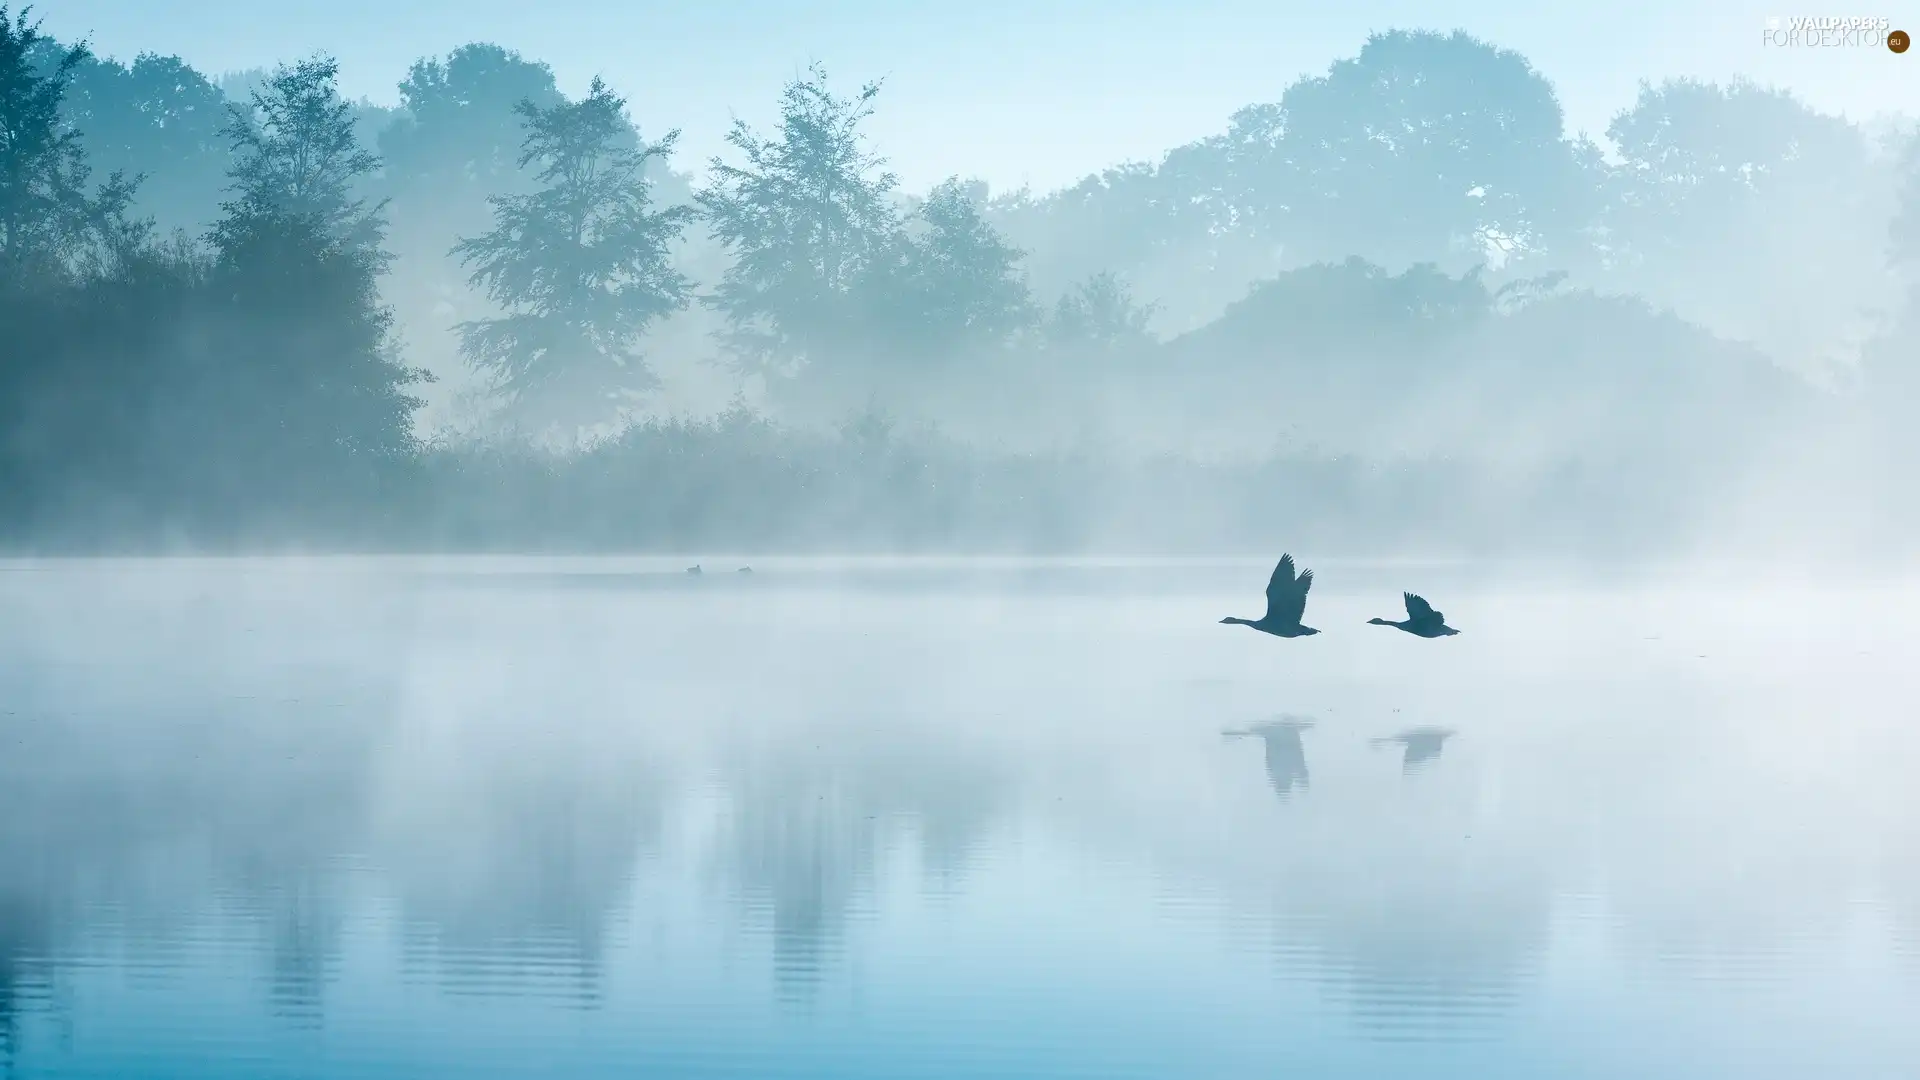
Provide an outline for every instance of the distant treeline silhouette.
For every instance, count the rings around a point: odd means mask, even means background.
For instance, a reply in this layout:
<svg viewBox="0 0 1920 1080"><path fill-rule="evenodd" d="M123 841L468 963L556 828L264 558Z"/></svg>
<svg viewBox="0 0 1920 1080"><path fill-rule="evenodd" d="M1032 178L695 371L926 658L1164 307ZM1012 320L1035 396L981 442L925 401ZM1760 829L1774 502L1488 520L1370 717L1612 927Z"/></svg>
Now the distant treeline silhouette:
<svg viewBox="0 0 1920 1080"><path fill-rule="evenodd" d="M1846 432L1859 462L1910 459L1913 443L1891 402L1920 389L1902 335L1913 311L1902 282L1920 245L1911 135L1880 139L1767 88L1674 82L1647 87L1606 133L1618 161L1565 131L1551 86L1521 57L1463 34L1396 32L1233 117L1226 133L1041 197L952 178L920 197L904 193L860 131L881 88L838 95L817 67L788 84L771 132L738 122L702 179L670 168L677 132L643 139L621 97L600 81L570 100L545 65L482 43L413 66L394 110L343 101L329 57L211 81L177 58L101 59L0 5L0 540L26 550L252 546L607 549L676 547L1018 549L1259 547L1270 532L1357 548L1654 547L1692 534L1724 493L1794 466L1806 442ZM669 387L711 360L739 392L719 414L675 416ZM479 387L479 422L422 434L436 377ZM1891 536L1913 511L1904 483L1861 465ZM1815 194L1849 228L1806 229L1774 211Z"/></svg>

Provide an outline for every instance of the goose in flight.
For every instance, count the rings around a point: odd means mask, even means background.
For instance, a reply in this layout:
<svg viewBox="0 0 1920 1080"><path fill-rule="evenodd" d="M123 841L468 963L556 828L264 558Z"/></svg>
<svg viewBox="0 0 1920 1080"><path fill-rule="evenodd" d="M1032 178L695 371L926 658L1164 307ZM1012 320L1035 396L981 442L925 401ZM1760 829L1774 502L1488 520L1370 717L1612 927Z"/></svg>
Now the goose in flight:
<svg viewBox="0 0 1920 1080"><path fill-rule="evenodd" d="M1265 614L1257 621L1230 616L1221 620L1222 624L1244 625L1278 637L1289 638L1313 635L1321 631L1303 625L1302 620L1308 592L1313 580L1313 572L1309 570L1295 572L1295 564L1291 554L1283 554L1266 588L1267 606Z"/></svg>
<svg viewBox="0 0 1920 1080"><path fill-rule="evenodd" d="M1445 625L1443 613L1437 611L1423 598L1409 592L1402 592L1408 618L1402 621L1392 621L1376 617L1368 621L1370 625L1391 626L1424 638L1433 638L1456 635L1460 631Z"/></svg>

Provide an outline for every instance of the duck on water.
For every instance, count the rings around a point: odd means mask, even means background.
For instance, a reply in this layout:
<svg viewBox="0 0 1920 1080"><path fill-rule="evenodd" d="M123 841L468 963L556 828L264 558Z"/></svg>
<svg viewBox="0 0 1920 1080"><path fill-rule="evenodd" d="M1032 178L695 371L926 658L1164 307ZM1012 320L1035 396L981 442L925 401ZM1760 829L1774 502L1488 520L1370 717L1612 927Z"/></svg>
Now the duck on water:
<svg viewBox="0 0 1920 1080"><path fill-rule="evenodd" d="M1296 573L1294 560L1290 554L1283 554L1266 588L1267 606L1265 613L1258 621L1229 616L1220 620L1222 624L1243 625L1277 637L1290 638L1314 635L1321 631L1302 624L1307 595L1313 581L1313 572L1309 569Z"/></svg>
<svg viewBox="0 0 1920 1080"><path fill-rule="evenodd" d="M1445 624L1443 613L1437 611L1423 598L1409 592L1402 592L1408 618L1401 621L1392 621L1376 617L1368 621L1370 625L1391 626L1424 638L1434 638L1457 635L1460 631Z"/></svg>

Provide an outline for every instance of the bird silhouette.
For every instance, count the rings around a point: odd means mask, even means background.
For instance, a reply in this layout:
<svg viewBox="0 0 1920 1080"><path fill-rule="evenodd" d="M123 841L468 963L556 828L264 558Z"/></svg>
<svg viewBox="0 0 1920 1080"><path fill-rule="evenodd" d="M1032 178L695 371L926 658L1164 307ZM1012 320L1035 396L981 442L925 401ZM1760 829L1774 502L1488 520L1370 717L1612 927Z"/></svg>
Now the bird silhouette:
<svg viewBox="0 0 1920 1080"><path fill-rule="evenodd" d="M1223 624L1244 625L1278 637L1289 638L1313 635L1321 631L1302 624L1307 595L1313 580L1313 571L1300 571L1296 576L1294 560L1290 554L1283 554L1266 588L1267 606L1265 614L1257 621L1230 616L1219 621Z"/></svg>
<svg viewBox="0 0 1920 1080"><path fill-rule="evenodd" d="M1457 635L1459 630L1445 625L1443 613L1437 611L1423 598L1409 592L1402 592L1408 616L1405 621L1393 621L1375 617L1369 620L1370 625L1391 626L1424 638L1433 638Z"/></svg>
<svg viewBox="0 0 1920 1080"><path fill-rule="evenodd" d="M1399 743L1403 748L1403 772L1410 773L1441 756L1445 741L1456 733L1449 729L1428 727L1407 730L1391 737L1372 740L1375 747L1391 743Z"/></svg>
<svg viewBox="0 0 1920 1080"><path fill-rule="evenodd" d="M1265 745L1265 766L1269 782L1277 797L1284 803L1296 789L1304 791L1310 781L1300 733L1314 726L1313 720L1284 718L1244 729L1223 732L1228 737L1260 737Z"/></svg>
<svg viewBox="0 0 1920 1080"><path fill-rule="evenodd" d="M689 575L699 575L703 573L700 565L697 564L686 569L685 573Z"/></svg>
<svg viewBox="0 0 1920 1080"><path fill-rule="evenodd" d="M753 570L749 567L743 566L736 571L739 574L752 574Z"/></svg>

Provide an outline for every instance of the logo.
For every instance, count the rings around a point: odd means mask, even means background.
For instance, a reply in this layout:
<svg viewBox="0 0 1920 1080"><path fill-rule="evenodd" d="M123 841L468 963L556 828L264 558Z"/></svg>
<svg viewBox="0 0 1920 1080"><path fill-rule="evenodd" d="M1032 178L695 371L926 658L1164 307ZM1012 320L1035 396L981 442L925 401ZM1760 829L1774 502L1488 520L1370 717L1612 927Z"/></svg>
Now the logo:
<svg viewBox="0 0 1920 1080"><path fill-rule="evenodd" d="M1885 47L1897 53L1905 51L1910 40L1896 48L1893 44L1894 35L1905 35L1905 31L1893 31L1889 19L1882 17L1856 16L1798 16L1790 17L1768 16L1763 23L1763 44L1777 48L1844 48L1855 47L1878 48Z"/></svg>

